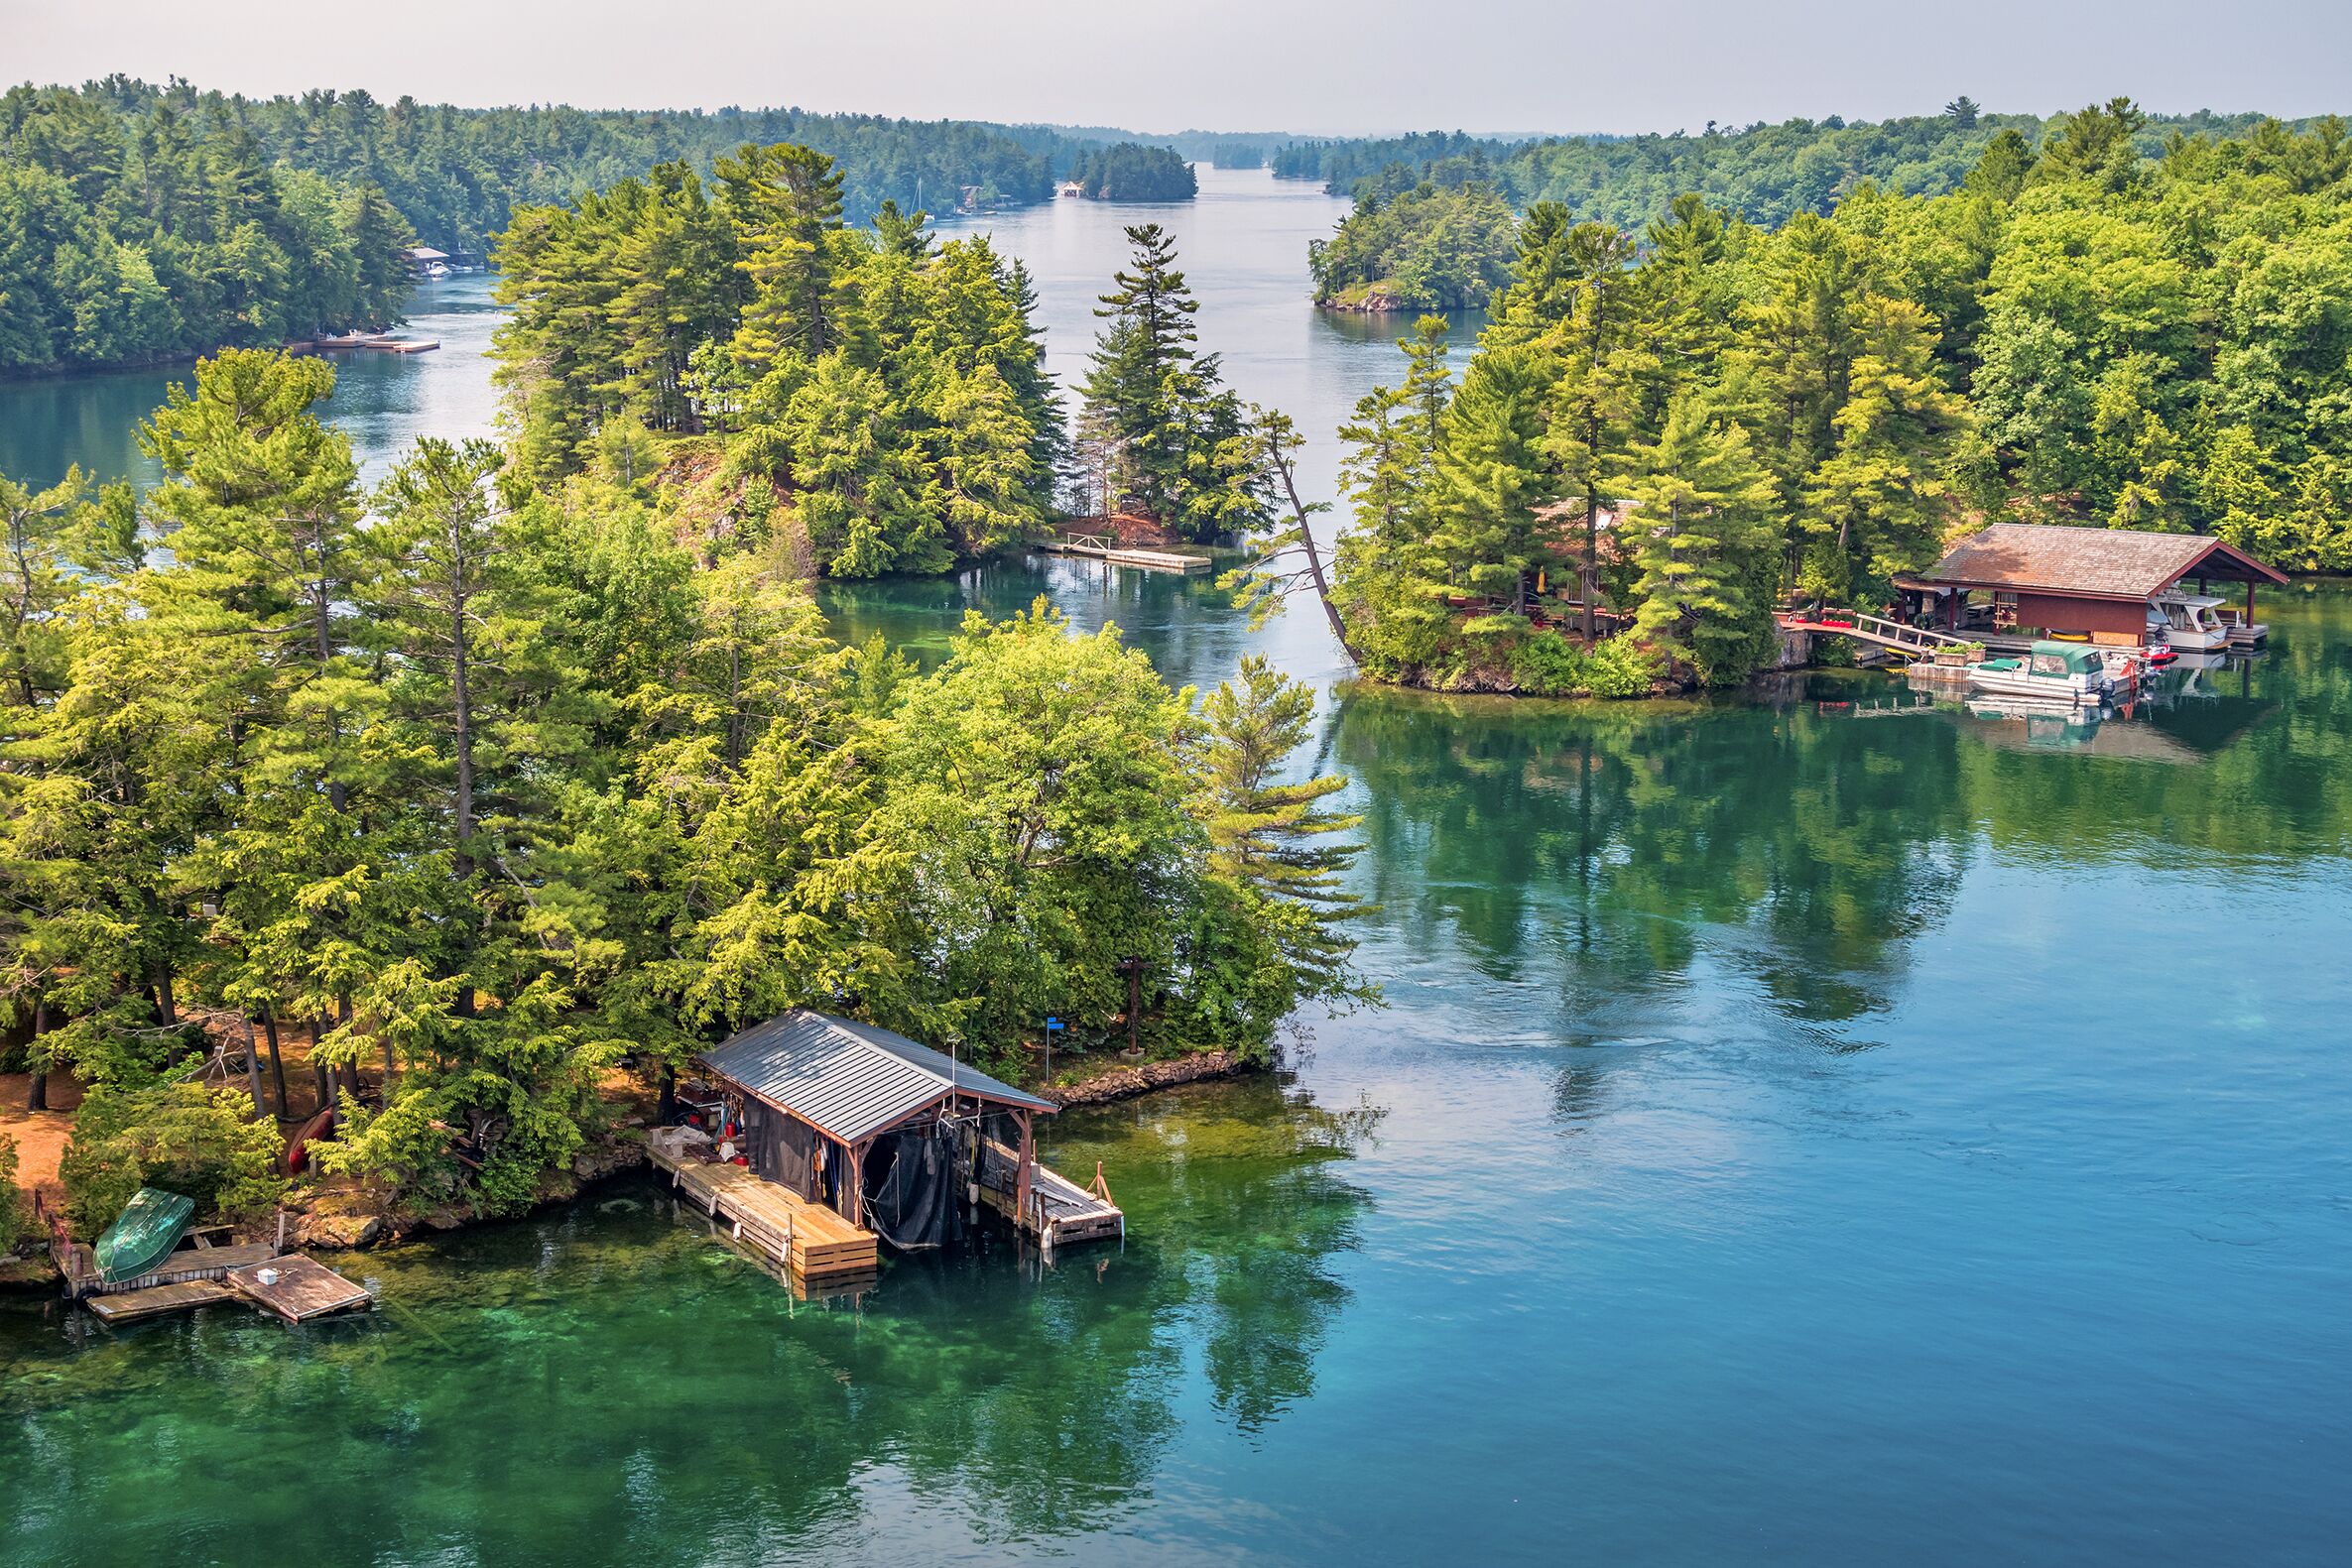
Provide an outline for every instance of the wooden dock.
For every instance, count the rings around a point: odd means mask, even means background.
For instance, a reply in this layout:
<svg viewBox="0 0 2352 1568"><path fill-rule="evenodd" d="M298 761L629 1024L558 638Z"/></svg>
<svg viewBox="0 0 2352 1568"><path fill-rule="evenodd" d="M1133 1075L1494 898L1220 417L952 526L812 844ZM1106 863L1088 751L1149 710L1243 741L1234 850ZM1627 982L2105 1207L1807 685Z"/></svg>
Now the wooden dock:
<svg viewBox="0 0 2352 1568"><path fill-rule="evenodd" d="M1044 552L1103 560L1110 564L1136 567L1140 569L1185 573L1208 571L1215 564L1209 557L1169 550L1123 545L1110 536L1076 535L1040 542L1036 547Z"/></svg>
<svg viewBox="0 0 2352 1568"><path fill-rule="evenodd" d="M1125 1237L1124 1213L1110 1200L1106 1186L1084 1189L1042 1163L1034 1163L1030 1202L1024 1211L1017 1198L1018 1151L994 1140L982 1140L978 1187L980 1201L1012 1222L1020 1233L1029 1235L1048 1252L1064 1245Z"/></svg>
<svg viewBox="0 0 2352 1568"><path fill-rule="evenodd" d="M131 1293L169 1285L224 1279L232 1270L276 1258L278 1249L269 1242L211 1247L200 1242L194 1247L184 1248L170 1255L156 1269L121 1281L105 1281L87 1245L79 1242L53 1248L53 1255L64 1278L67 1297L74 1300Z"/></svg>
<svg viewBox="0 0 2352 1568"><path fill-rule="evenodd" d="M659 1139L648 1141L652 1162L673 1175L673 1186L682 1199L714 1218L729 1222L731 1238L765 1261L789 1269L796 1282L812 1288L842 1285L863 1275L866 1283L879 1272L879 1237L828 1208L733 1163L707 1162Z"/></svg>
<svg viewBox="0 0 2352 1568"><path fill-rule="evenodd" d="M292 1323L372 1305L373 1294L303 1254L291 1254L231 1271L226 1277L226 1286L259 1308Z"/></svg>

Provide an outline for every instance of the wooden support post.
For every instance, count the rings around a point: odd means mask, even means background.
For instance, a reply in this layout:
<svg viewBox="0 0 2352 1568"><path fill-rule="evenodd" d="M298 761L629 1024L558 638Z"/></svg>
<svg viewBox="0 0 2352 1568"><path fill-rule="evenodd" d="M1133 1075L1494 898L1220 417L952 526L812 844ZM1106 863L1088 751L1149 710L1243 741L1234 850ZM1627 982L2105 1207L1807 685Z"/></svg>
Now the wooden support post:
<svg viewBox="0 0 2352 1568"><path fill-rule="evenodd" d="M2246 590L2243 617L2244 623L2250 630L2254 623L2255 609L2255 583L2250 577L2246 584Z"/></svg>
<svg viewBox="0 0 2352 1568"><path fill-rule="evenodd" d="M850 1146L848 1164L841 1187L847 1206L844 1215L853 1225L863 1226L863 1165L866 1154L871 1146L871 1140Z"/></svg>
<svg viewBox="0 0 2352 1568"><path fill-rule="evenodd" d="M1021 1109L1014 1112L1020 1132L1020 1142L1015 1196L1015 1213L1017 1220L1028 1217L1033 1188L1034 1146L1033 1115L1028 1109Z"/></svg>

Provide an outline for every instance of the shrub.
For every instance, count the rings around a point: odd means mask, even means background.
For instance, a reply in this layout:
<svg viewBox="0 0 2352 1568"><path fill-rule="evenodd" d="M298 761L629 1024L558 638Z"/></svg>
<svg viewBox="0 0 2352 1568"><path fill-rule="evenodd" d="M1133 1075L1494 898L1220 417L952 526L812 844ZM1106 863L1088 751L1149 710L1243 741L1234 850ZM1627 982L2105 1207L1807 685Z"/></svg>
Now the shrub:
<svg viewBox="0 0 2352 1568"><path fill-rule="evenodd" d="M12 1252L27 1228L27 1206L16 1185L19 1162L18 1146L12 1139L0 1135L0 1258L4 1258Z"/></svg>
<svg viewBox="0 0 2352 1568"><path fill-rule="evenodd" d="M1540 695L1561 695L1585 690L1590 662L1582 650L1555 631L1544 630L1528 638L1514 650L1509 663L1513 679L1522 691Z"/></svg>
<svg viewBox="0 0 2352 1568"><path fill-rule="evenodd" d="M1661 661L1654 654L1624 636L1606 640L1596 647L1587 662L1586 687L1593 696L1605 698L1626 698L1649 695L1661 671Z"/></svg>
<svg viewBox="0 0 2352 1568"><path fill-rule="evenodd" d="M285 1146L274 1126L249 1120L250 1103L243 1094L186 1083L169 1083L142 1089L94 1086L82 1102L60 1170L69 1217L77 1234L93 1237L113 1221L138 1188L151 1185L190 1197L200 1214L236 1220L257 1220L280 1201L288 1185L279 1173Z"/></svg>

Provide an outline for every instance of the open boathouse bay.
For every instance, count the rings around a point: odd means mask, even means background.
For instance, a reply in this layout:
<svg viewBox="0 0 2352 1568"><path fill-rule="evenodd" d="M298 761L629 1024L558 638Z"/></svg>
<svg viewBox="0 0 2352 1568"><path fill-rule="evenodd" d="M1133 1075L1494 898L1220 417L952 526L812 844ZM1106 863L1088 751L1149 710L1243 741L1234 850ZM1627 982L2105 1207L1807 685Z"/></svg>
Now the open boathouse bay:
<svg viewBox="0 0 2352 1568"><path fill-rule="evenodd" d="M1045 593L1081 634L1115 621L1172 682L1213 686L1255 651L1323 695L1302 770L1350 777L1335 804L1365 817L1349 890L1376 905L1358 957L1388 1005L1307 1025L1286 1075L1189 1088L1045 1120L1041 1157L1076 1178L1102 1165L1129 1237L1040 1266L1003 1238L892 1264L862 1299L800 1303L644 1177L523 1219L333 1261L380 1297L368 1316L290 1329L220 1309L109 1332L39 1297L0 1297L0 1562L287 1560L484 1564L1003 1561L2335 1562L2352 1533L2345 1301L2352 1300L2352 594L2302 586L2265 594L2272 644L2255 659L2166 675L2147 707L2096 727L1980 718L1866 672L1826 672L1703 700L1616 705L1454 698L1353 685L1318 616L1299 608L1256 631L1208 582L1038 557L827 588L822 603L843 638L882 637L934 667L966 608L1007 616ZM1303 246L1346 210L1314 186L1207 168L1176 230L1229 383L1299 420L1309 499L1331 495L1331 429L1399 362L1388 328L1302 310ZM1054 371L1074 370L1133 211L1072 200L969 222L1031 267ZM485 388L436 321L442 355L351 366L333 405L382 461L352 388L435 373L460 401L384 420L462 434ZM0 412L58 406L60 383L0 388Z"/></svg>

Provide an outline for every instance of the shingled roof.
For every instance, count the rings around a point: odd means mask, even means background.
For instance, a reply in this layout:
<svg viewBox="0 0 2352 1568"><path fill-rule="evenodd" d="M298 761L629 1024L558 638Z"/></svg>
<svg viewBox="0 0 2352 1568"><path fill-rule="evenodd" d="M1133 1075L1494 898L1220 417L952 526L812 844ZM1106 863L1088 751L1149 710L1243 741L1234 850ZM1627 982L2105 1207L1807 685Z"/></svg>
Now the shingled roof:
<svg viewBox="0 0 2352 1568"><path fill-rule="evenodd" d="M1900 580L1904 586L2007 589L2103 598L2144 599L2192 574L2228 581L2265 581L2285 585L2287 577L2217 538L2081 527L2006 523L1994 525L1956 545L1933 569Z"/></svg>
<svg viewBox="0 0 2352 1568"><path fill-rule="evenodd" d="M743 1030L700 1056L703 1063L719 1076L796 1115L842 1143L854 1144L952 1094L1030 1110L1056 1111L1055 1103L1010 1086L931 1048L878 1026L805 1010L794 1010Z"/></svg>

